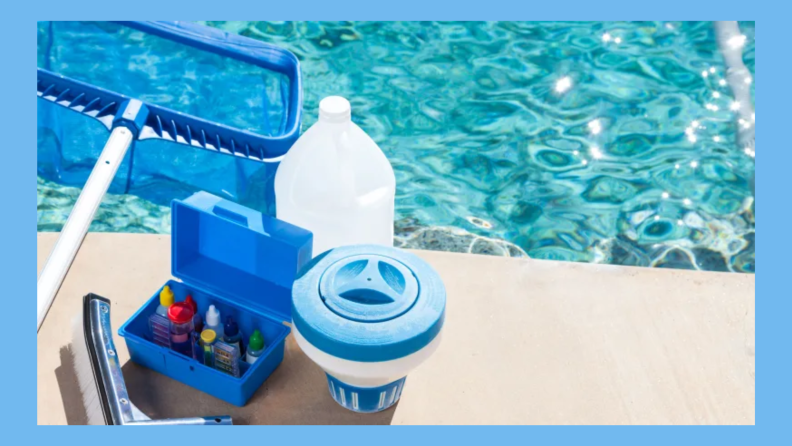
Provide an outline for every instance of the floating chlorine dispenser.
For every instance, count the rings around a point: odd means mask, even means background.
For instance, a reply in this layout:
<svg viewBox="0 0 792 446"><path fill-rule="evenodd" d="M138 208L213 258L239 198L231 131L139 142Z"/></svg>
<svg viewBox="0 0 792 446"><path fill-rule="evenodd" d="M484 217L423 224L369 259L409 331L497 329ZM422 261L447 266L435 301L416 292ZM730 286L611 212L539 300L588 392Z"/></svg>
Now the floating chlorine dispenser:
<svg viewBox="0 0 792 446"><path fill-rule="evenodd" d="M446 293L439 275L425 262L416 256L399 249L375 245L356 245L332 249L314 259L303 268L293 287L293 332L298 344L306 354L326 372L330 394L340 405L357 412L377 412L388 408L399 400L408 373L427 359L437 349L444 320Z"/></svg>

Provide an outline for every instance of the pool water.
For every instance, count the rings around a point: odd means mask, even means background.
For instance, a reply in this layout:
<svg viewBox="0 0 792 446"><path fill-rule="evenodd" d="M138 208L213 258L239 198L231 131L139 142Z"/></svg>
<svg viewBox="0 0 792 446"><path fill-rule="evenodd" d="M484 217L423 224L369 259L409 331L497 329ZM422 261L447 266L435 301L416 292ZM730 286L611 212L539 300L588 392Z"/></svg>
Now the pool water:
<svg viewBox="0 0 792 446"><path fill-rule="evenodd" d="M754 159L737 145L731 92L723 80L725 70L711 22L638 22L634 23L498 22L448 23L410 22L317 23L311 22L207 22L212 26L282 46L295 53L301 62L304 91L304 130L315 121L319 99L329 95L343 95L351 100L354 120L379 144L392 163L397 179L396 216L397 241L400 246L561 260L753 273L755 266L753 199L749 181L754 171ZM131 195L112 195L104 201L92 230L135 232L169 232L169 211L165 202L151 202ZM46 178L38 178L38 230L59 230L80 190ZM751 73L755 73L754 23L739 23L746 38L743 58ZM181 198L190 191L173 187L172 198Z"/></svg>

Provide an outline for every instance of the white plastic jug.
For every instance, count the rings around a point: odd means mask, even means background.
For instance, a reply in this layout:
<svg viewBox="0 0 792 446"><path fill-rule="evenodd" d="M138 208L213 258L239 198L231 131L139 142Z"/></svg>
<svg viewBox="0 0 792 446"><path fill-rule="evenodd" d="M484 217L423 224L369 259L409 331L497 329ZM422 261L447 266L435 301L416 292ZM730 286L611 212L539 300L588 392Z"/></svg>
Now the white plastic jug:
<svg viewBox="0 0 792 446"><path fill-rule="evenodd" d="M335 247L364 244L393 246L393 230L395 187L395 178L391 165L377 144L359 127L351 121L351 105L344 97L332 96L320 101L318 121L298 139L281 161L275 180L276 208L277 218L309 230L313 233L313 256Z"/></svg>

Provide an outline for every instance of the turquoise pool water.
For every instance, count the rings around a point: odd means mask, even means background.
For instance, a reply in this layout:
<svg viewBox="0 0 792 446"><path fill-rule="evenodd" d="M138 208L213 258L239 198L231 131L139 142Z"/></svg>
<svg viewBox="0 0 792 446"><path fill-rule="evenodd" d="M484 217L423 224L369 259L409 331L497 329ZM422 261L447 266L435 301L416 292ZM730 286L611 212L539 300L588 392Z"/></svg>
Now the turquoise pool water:
<svg viewBox="0 0 792 446"><path fill-rule="evenodd" d="M754 171L754 160L736 145L731 92L722 82L725 68L717 47L712 23L672 22L609 23L423 23L320 23L208 22L212 26L280 45L295 53L302 63L305 101L304 129L314 122L318 100L334 93L351 98L354 120L378 142L391 161L397 177L396 221L398 241L406 246L588 262L725 271L754 272L755 266L753 200L748 181ZM92 230L168 233L170 225L167 207L132 196L114 195L105 200ZM38 178L38 230L59 230L79 190ZM751 72L755 72L754 23L740 23L746 38L744 60ZM173 188L173 196L180 197L189 191Z"/></svg>

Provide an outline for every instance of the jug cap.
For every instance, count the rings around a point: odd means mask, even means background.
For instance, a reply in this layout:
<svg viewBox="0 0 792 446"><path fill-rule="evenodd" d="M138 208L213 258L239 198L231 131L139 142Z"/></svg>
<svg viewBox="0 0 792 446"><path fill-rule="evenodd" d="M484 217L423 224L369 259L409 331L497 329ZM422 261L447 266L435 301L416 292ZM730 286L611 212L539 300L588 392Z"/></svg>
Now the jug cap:
<svg viewBox="0 0 792 446"><path fill-rule="evenodd" d="M336 123L350 121L351 119L351 106L348 100L340 96L330 96L321 100L319 106L319 118L321 121L332 122Z"/></svg>

